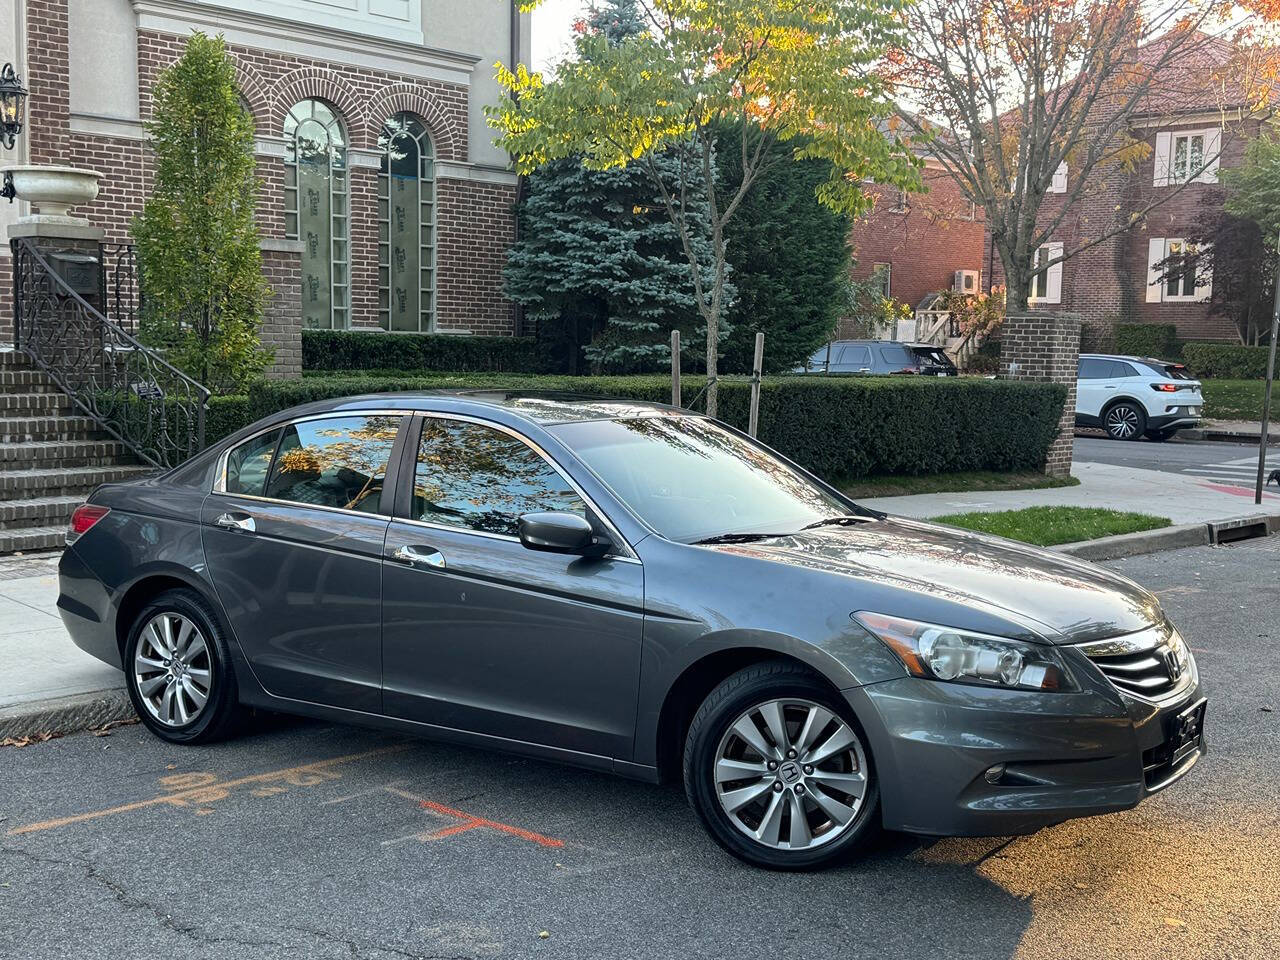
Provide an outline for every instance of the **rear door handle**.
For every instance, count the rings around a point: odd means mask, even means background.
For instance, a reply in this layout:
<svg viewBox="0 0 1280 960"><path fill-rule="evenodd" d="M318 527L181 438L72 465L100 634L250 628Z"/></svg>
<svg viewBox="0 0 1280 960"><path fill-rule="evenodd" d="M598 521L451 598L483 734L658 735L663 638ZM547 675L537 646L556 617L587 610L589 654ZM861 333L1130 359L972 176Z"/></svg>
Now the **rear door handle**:
<svg viewBox="0 0 1280 960"><path fill-rule="evenodd" d="M253 518L245 514L224 513L215 520L215 524L226 529L232 529L247 533L256 533L256 525Z"/></svg>
<svg viewBox="0 0 1280 960"><path fill-rule="evenodd" d="M447 565L444 556L440 551L430 547L405 545L398 548L392 555L393 560L413 566L424 566L442 569Z"/></svg>

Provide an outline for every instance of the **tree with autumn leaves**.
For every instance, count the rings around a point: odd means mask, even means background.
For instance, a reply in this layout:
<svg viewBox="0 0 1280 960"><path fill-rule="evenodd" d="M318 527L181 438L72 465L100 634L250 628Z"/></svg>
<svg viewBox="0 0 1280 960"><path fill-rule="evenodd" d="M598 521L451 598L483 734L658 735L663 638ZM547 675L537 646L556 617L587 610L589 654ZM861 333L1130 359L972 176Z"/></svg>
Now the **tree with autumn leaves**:
<svg viewBox="0 0 1280 960"><path fill-rule="evenodd" d="M788 159L818 158L830 163L830 176L817 186L817 197L833 209L857 214L871 205L862 184L869 180L912 188L919 186L918 162L904 143L884 136L882 128L895 109L883 69L887 52L904 44L902 0L640 0L646 29L614 44L603 34L581 38L578 59L562 63L552 79L530 72L524 64L499 68L499 80L513 98L488 110L489 121L522 174L561 158L578 155L589 170L639 165L648 172L668 217L677 229L690 272L696 305L706 330L707 413L716 414L718 357L728 281L726 228L753 187L772 166ZM727 185L718 174L716 133L730 123L741 125L739 181ZM710 254L700 253L694 242L691 197L705 198L712 236ZM672 147L684 147L677 188L658 173L656 158ZM525 0L520 8L533 9L539 0ZM791 143L792 151L774 149Z"/></svg>
<svg viewBox="0 0 1280 960"><path fill-rule="evenodd" d="M1271 58L1259 55L1259 40L1222 21L1223 7L1205 0L1171 0L1157 7L1139 0L918 0L904 10L911 42L894 51L891 78L902 100L922 109L900 114L900 133L924 146L942 163L967 198L982 210L1005 276L1009 310L1025 309L1037 275L1139 224L1189 184L1206 177L1233 136L1241 135L1266 104ZM1197 156L1184 157L1176 176L1166 176L1159 189L1140 190L1131 174L1150 151L1143 126L1152 118L1193 110L1215 115L1220 135ZM1036 252L1064 232L1073 237L1053 259ZM1129 202L1109 210L1087 200L1125 195Z"/></svg>

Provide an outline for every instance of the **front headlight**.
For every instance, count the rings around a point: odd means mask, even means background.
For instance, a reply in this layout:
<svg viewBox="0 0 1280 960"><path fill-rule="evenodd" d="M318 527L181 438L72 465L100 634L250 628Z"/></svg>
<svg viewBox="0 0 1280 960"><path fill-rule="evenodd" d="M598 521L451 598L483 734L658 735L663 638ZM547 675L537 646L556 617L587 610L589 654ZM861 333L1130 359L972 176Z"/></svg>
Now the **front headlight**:
<svg viewBox="0 0 1280 960"><path fill-rule="evenodd" d="M1077 689L1063 661L1052 647L985 635L934 624L920 622L864 611L854 614L856 620L891 649L913 676L935 680L1014 689L1060 692Z"/></svg>

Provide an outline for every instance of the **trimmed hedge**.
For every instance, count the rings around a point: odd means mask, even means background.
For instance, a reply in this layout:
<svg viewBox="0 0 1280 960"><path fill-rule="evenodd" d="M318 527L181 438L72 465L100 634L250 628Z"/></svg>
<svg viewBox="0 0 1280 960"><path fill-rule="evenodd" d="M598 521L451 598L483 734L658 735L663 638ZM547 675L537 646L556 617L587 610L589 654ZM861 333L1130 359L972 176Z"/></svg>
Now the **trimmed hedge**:
<svg viewBox="0 0 1280 960"><path fill-rule="evenodd" d="M384 368L407 372L418 371L533 373L537 371L536 342L533 338L431 334L389 334L379 331L339 331L305 330L302 334L302 365L304 369L333 371Z"/></svg>
<svg viewBox="0 0 1280 960"><path fill-rule="evenodd" d="M251 423L257 418L250 415L249 397L245 395L231 395L227 396L210 396L205 416L205 444L210 445Z"/></svg>
<svg viewBox="0 0 1280 960"><path fill-rule="evenodd" d="M1269 348L1228 344L1188 343L1183 346L1183 360L1193 375L1204 378L1237 379L1265 379Z"/></svg>
<svg viewBox="0 0 1280 960"><path fill-rule="evenodd" d="M1168 359L1176 356L1177 348L1176 326L1172 324L1119 323L1114 326L1115 353L1119 354L1160 359Z"/></svg>
<svg viewBox="0 0 1280 960"><path fill-rule="evenodd" d="M1056 432L1067 389L1059 385L967 378L869 377L773 377L763 380L760 405L760 439L819 475L836 482L873 474L920 474L979 470L1004 471L1040 469ZM317 378L261 382L251 387L246 414L251 420L309 401L381 392L483 387L566 391L584 395L664 402L670 399L670 381L664 376L597 377L468 375L409 378ZM720 418L743 429L747 424L749 405L749 383L721 380ZM682 380L686 402L696 395L705 381L698 376Z"/></svg>

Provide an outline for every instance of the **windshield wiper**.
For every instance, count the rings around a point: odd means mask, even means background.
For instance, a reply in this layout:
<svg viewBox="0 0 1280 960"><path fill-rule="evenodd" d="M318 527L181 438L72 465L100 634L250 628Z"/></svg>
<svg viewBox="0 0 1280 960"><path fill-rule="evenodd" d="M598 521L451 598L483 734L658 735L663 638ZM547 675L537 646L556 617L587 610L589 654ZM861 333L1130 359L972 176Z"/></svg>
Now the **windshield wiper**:
<svg viewBox="0 0 1280 960"><path fill-rule="evenodd" d="M808 524L801 528L803 530L813 529L825 526L837 525L846 526L867 522L875 518L864 516L858 516L846 515L825 518Z"/></svg>
<svg viewBox="0 0 1280 960"><path fill-rule="evenodd" d="M695 545L724 544L745 543L760 540L790 536L795 535L790 533L760 533L739 532L735 533L727 533L704 538L690 542Z"/></svg>

